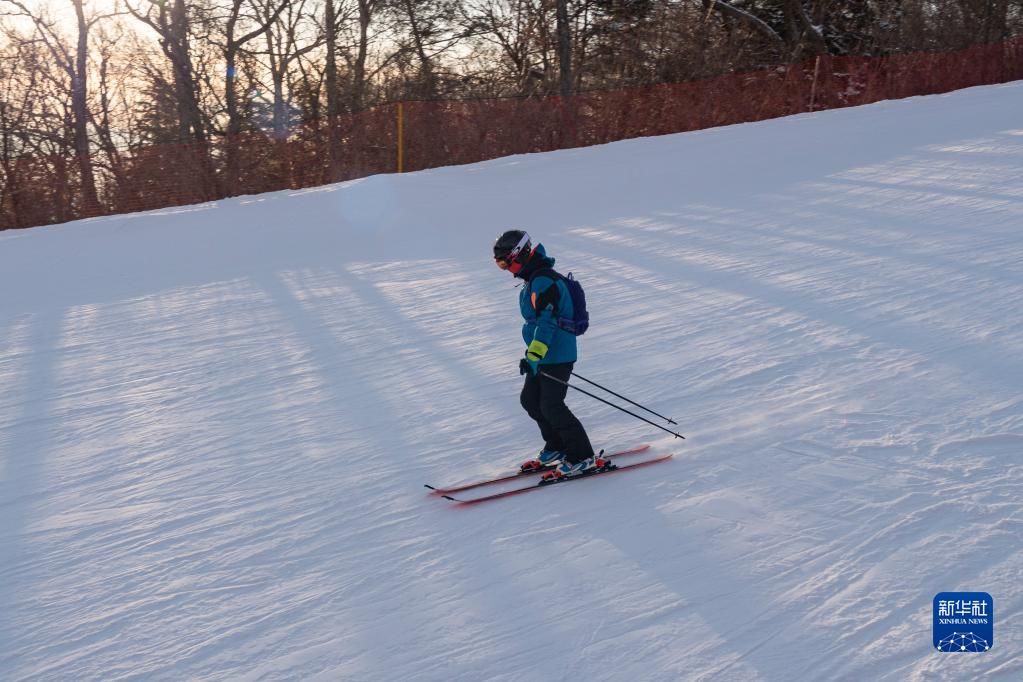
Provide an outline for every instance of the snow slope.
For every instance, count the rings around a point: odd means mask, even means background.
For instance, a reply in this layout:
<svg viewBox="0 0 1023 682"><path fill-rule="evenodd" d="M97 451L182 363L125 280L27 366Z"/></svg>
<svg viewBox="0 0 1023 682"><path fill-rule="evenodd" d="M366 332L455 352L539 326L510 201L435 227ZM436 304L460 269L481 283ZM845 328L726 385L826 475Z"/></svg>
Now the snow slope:
<svg viewBox="0 0 1023 682"><path fill-rule="evenodd" d="M0 235L0 680L1023 680L1023 229L1023 83L758 123L260 196ZM514 283L488 257L492 240L508 226L524 226L586 284L594 324L581 343L580 372L679 420L682 442L577 393L569 398L599 447L648 443L677 455L669 464L459 510L425 492L424 483L445 484L503 472L539 447L538 435L518 405L520 343ZM938 654L931 647L931 601L937 592L983 590L995 596L995 647L985 654Z"/></svg>

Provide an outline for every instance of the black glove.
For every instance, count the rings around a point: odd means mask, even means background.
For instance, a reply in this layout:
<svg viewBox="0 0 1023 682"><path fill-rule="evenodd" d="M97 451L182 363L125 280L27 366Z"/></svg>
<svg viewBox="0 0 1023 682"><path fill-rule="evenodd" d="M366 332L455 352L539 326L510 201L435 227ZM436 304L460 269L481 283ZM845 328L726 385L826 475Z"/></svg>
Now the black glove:
<svg viewBox="0 0 1023 682"><path fill-rule="evenodd" d="M532 371L532 370L528 362L525 358L520 359L519 367L520 375L524 375Z"/></svg>

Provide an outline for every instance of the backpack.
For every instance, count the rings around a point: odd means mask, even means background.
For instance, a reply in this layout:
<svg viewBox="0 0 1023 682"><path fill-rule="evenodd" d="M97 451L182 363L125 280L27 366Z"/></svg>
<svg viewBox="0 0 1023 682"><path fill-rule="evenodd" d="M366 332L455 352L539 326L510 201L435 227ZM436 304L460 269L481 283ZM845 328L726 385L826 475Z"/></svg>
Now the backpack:
<svg viewBox="0 0 1023 682"><path fill-rule="evenodd" d="M544 275L554 280L555 284L544 294L542 299L538 301L537 308L541 309L549 303L555 303L558 295L557 281L561 280L566 286L571 298L574 313L573 317L563 317L559 315L556 321L559 328L576 336L580 336L586 332L589 326L589 316L586 307L585 293L580 283L576 280L571 272L566 276L561 274L550 268L544 268L533 273L529 281L530 285L537 276Z"/></svg>

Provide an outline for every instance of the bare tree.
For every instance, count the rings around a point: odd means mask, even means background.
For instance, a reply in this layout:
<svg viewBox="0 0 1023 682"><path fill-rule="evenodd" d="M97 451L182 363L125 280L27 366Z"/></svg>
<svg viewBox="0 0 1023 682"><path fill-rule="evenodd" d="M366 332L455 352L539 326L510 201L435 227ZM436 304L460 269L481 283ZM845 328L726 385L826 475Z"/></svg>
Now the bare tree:
<svg viewBox="0 0 1023 682"><path fill-rule="evenodd" d="M427 99L440 97L457 86L449 76L445 55L456 45L460 43L464 35L464 28L457 24L458 4L455 0L393 0L397 29L402 36L400 40L404 51L415 56L418 68L407 84L404 96Z"/></svg>
<svg viewBox="0 0 1023 682"><path fill-rule="evenodd" d="M411 0L401 0L401 7L407 19L415 51L419 59L421 67L421 93L416 93L429 98L436 93L436 78L431 58L426 53L425 43L429 36L426 30L422 25L417 16L424 3L415 3Z"/></svg>
<svg viewBox="0 0 1023 682"><path fill-rule="evenodd" d="M191 26L188 9L185 0L139 0L139 6L132 5L130 0L126 7L132 15L155 31L159 37L160 47L172 66L174 86L178 111L179 139L183 142L190 138L205 148L209 142L200 107L199 83L195 76L190 39Z"/></svg>
<svg viewBox="0 0 1023 682"><path fill-rule="evenodd" d="M769 24L752 13L722 0L703 0L704 5L709 11L714 10L744 25L750 29L759 33L770 41L776 43L782 43L783 39Z"/></svg>
<svg viewBox="0 0 1023 682"><path fill-rule="evenodd" d="M238 102L238 95L236 85L238 70L238 56L247 43L256 38L267 33L290 3L290 0L274 0L262 6L266 13L260 15L260 5L248 5L246 0L231 0L224 30L224 42L222 46L226 67L226 75L224 89L228 123L226 132L229 137L237 135L242 129L242 117ZM238 35L239 25L244 23L252 27L249 31ZM252 13L243 13L244 8Z"/></svg>
<svg viewBox="0 0 1023 682"><path fill-rule="evenodd" d="M557 48L559 67L559 80L560 94L564 97L572 94L572 41L568 7L568 0L555 0L556 8L556 20Z"/></svg>
<svg viewBox="0 0 1023 682"><path fill-rule="evenodd" d="M25 217L21 174L17 169L18 160L27 150L26 134L29 126L28 121L30 107L29 103L35 93L34 80L37 74L25 69L25 61L20 51L13 43L0 47L0 225L22 227L21 219Z"/></svg>
<svg viewBox="0 0 1023 682"><path fill-rule="evenodd" d="M818 54L828 52L822 33L810 20L801 0L784 0L783 7L785 19L787 41L791 55L795 58L801 56L808 48L811 53Z"/></svg>
<svg viewBox="0 0 1023 682"><path fill-rule="evenodd" d="M27 226L74 219L78 213L70 189L72 180L67 162L74 154L71 95L66 73L34 31L27 35L2 25L4 40L0 42L0 144L4 181L0 193L1 214L12 215L6 226Z"/></svg>
<svg viewBox="0 0 1023 682"><path fill-rule="evenodd" d="M273 130L275 139L280 140L286 137L288 117L285 87L294 62L303 56L324 45L326 41L325 31L317 30L315 19L307 7L307 0L297 0L288 4L285 11L279 14L277 21L271 21L275 9L273 0L265 0L259 8L260 17L271 23L265 34L267 65L269 70L273 94ZM333 6L333 1L326 3Z"/></svg>
<svg viewBox="0 0 1023 682"><path fill-rule="evenodd" d="M338 116L341 110L340 101L340 91L338 85L337 60L338 46L337 42L339 27L339 6L336 0L325 0L324 35L326 48L325 67L325 76L324 80L326 92L328 118L332 120Z"/></svg>
<svg viewBox="0 0 1023 682"><path fill-rule="evenodd" d="M90 113L88 105L89 49L89 33L96 23L112 15L108 13L98 13L86 18L83 0L69 0L75 13L77 34L73 50L67 46L58 31L56 22L30 10L19 0L2 0L2 3L14 7L20 15L32 21L38 36L55 61L66 74L70 82L72 125L74 133L74 146L78 168L81 176L80 185L82 215L91 216L100 213L100 208L92 159L89 132Z"/></svg>
<svg viewBox="0 0 1023 682"><path fill-rule="evenodd" d="M516 84L512 94L531 94L550 91L555 80L552 75L552 47L550 41L548 0L470 0L462 3L462 12L466 35L471 36L480 51L480 58L486 65L486 78L497 79L499 83L509 81Z"/></svg>
<svg viewBox="0 0 1023 682"><path fill-rule="evenodd" d="M239 55L248 42L268 32L274 23L289 4L289 0L275 0L269 5L265 17L258 14L258 5L251 5L245 0L230 0L227 10L226 22L223 28L223 42L220 46L226 66L224 82L224 99L227 119L226 134L226 179L228 192L233 193L238 188L240 169L239 149L237 137L243 130L243 114L239 105L237 84L239 71L238 67ZM251 29L239 35L242 25Z"/></svg>
<svg viewBox="0 0 1023 682"><path fill-rule="evenodd" d="M353 64L350 103L352 111L357 111L363 108L367 82L367 61L370 41L369 28L379 4L379 0L357 0L358 16L358 34L356 52Z"/></svg>
<svg viewBox="0 0 1023 682"><path fill-rule="evenodd" d="M124 180L124 173L112 131L112 119L114 115L114 108L112 97L118 86L110 76L110 69L114 58L113 51L118 39L106 33L101 33L99 48L93 52L98 56L97 73L98 78L97 89L99 96L98 109L93 119L99 146L106 157L109 169L118 185L123 184Z"/></svg>
<svg viewBox="0 0 1023 682"><path fill-rule="evenodd" d="M326 128L327 142L327 173L330 180L336 179L339 175L340 158L339 147L338 115L340 114L340 93L338 85L337 58L338 46L337 41L339 28L338 23L338 7L334 0L325 0L324 32L326 49L324 84L326 90L327 108L327 124Z"/></svg>

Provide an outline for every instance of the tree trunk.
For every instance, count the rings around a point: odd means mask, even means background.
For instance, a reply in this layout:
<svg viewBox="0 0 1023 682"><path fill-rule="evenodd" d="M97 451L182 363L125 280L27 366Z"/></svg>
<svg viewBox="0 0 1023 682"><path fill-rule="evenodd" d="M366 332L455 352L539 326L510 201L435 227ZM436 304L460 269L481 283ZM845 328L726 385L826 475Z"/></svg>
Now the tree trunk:
<svg viewBox="0 0 1023 682"><path fill-rule="evenodd" d="M132 15L155 30L160 37L159 44L172 69L178 133L177 138L180 144L187 145L191 142L195 145L183 156L198 172L191 174L189 186L179 188L182 194L192 201L206 200L221 195L218 180L214 171L201 109L199 105L198 88L192 65L189 41L189 18L185 0L172 0L169 9L166 1L151 5L149 10L157 12L155 17L149 12L135 11L130 4L126 5Z"/></svg>
<svg viewBox="0 0 1023 682"><path fill-rule="evenodd" d="M236 40L234 33L242 0L232 0L232 9L225 28L226 45L224 54L226 67L224 90L225 107L228 120L227 124L225 145L226 177L226 187L228 195L235 195L239 190L240 177L239 144L239 137L242 127L241 115L239 111L236 84L237 80L237 53L240 45Z"/></svg>
<svg viewBox="0 0 1023 682"><path fill-rule="evenodd" d="M287 109L284 94L284 85L285 71L282 69L272 75L274 94L273 119L274 139L281 141L286 139L288 135L288 122Z"/></svg>
<svg viewBox="0 0 1023 682"><path fill-rule="evenodd" d="M368 51L368 29L371 19L371 0L358 0L359 10L359 38L357 54L353 71L353 80L351 98L351 106L353 113L362 109L364 96L366 72L366 63Z"/></svg>
<svg viewBox="0 0 1023 682"><path fill-rule="evenodd" d="M811 54L822 54L827 52L827 45L819 30L812 23L804 11L801 0L784 0L784 9L789 47L793 57L800 57L806 43L811 47Z"/></svg>
<svg viewBox="0 0 1023 682"><path fill-rule="evenodd" d="M337 50L337 23L334 0L325 0L325 35L326 47L325 70L325 83L327 102L327 117L337 117L340 113L340 94L338 85L336 56Z"/></svg>
<svg viewBox="0 0 1023 682"><path fill-rule="evenodd" d="M193 73L188 36L189 25L185 0L174 0L168 33L164 36L165 52L172 63L174 75L179 117L179 126L182 142L191 139L203 146L207 144L208 139L203 125L196 92L196 84Z"/></svg>
<svg viewBox="0 0 1023 682"><path fill-rule="evenodd" d="M12 132L13 126L7 117L8 104L0 99L0 166L2 170L0 174L0 230L10 227L22 227L19 218L20 212L19 189L18 185L20 179L12 163L14 157L12 141Z"/></svg>
<svg viewBox="0 0 1023 682"><path fill-rule="evenodd" d="M568 10L568 0L556 0L557 48L559 64L559 77L560 93L564 98L572 94L572 74L571 57L572 49Z"/></svg>
<svg viewBox="0 0 1023 682"><path fill-rule="evenodd" d="M749 28L756 31L767 38L772 42L779 43L783 42L782 38L765 22L747 11L740 9L720 0L703 0L704 5L708 10L713 9L721 13L723 17L730 17L741 22Z"/></svg>
<svg viewBox="0 0 1023 682"><path fill-rule="evenodd" d="M404 0L404 7L409 20L413 39L417 55L420 59L422 72L422 93L416 93L423 97L429 98L435 96L435 79L431 61L426 53L420 29L416 17L415 9L412 0Z"/></svg>
<svg viewBox="0 0 1023 682"><path fill-rule="evenodd" d="M240 137L243 127L243 118L237 95L237 58L244 45L253 39L269 31L272 26L288 3L284 0L262 21L250 32L236 38L235 33L243 0L233 0L232 8L225 29L226 44L224 53L227 71L225 82L225 103L228 122L226 133L227 191L232 194L240 190Z"/></svg>
<svg viewBox="0 0 1023 682"><path fill-rule="evenodd" d="M88 41L89 26L85 19L83 5L83 0L73 0L78 26L78 38L76 50L76 60L72 86L72 102L75 148L81 179L82 217L89 217L98 215L100 211L90 147L88 131L89 112L87 107Z"/></svg>
<svg viewBox="0 0 1023 682"><path fill-rule="evenodd" d="M240 179L239 138L242 126L240 113L238 109L237 92L235 87L237 74L236 69L236 51L229 47L226 54L225 105L228 121L225 144L226 170L226 188L229 196L233 195L238 192ZM229 46L233 38L228 37Z"/></svg>
<svg viewBox="0 0 1023 682"><path fill-rule="evenodd" d="M328 182L335 182L339 176L340 153L339 142L338 118L340 114L340 93L338 84L336 59L337 45L337 22L336 18L334 0L325 0L325 25L326 47L325 83L327 102L327 154Z"/></svg>

